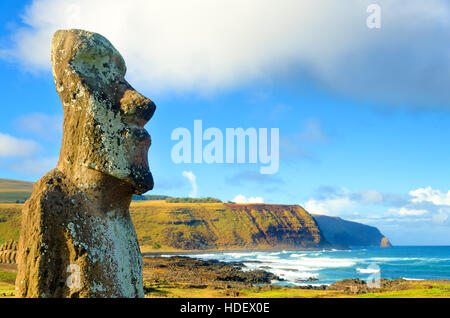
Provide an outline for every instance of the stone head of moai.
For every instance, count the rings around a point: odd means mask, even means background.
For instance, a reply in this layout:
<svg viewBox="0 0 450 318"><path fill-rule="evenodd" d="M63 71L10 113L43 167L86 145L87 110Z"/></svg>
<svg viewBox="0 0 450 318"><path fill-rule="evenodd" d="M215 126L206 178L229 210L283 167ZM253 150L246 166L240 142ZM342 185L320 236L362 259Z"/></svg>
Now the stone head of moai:
<svg viewBox="0 0 450 318"><path fill-rule="evenodd" d="M153 188L153 179L148 166L148 151L150 144L150 136L143 127L151 118L156 108L153 102L136 91L125 79L126 67L122 56L106 38L99 34L80 30L60 30L55 33L52 43L51 56L55 85L62 102L64 111L63 139L58 166L58 170L75 179L87 168L116 178L129 185L132 192L138 194L144 193Z"/></svg>

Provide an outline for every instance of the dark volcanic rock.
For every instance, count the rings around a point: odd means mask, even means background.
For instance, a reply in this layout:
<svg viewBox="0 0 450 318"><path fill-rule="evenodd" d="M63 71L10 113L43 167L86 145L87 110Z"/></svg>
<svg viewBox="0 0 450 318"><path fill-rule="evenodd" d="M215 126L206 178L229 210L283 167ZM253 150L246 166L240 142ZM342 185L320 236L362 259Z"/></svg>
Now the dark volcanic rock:
<svg viewBox="0 0 450 318"><path fill-rule="evenodd" d="M345 280L338 281L328 286L327 290L335 290L351 294L372 293L391 291L401 290L405 290L411 288L411 282L403 279L380 279L379 283L379 287L370 287L365 281L358 279L343 279Z"/></svg>
<svg viewBox="0 0 450 318"><path fill-rule="evenodd" d="M316 290L326 290L328 286L326 285L300 285L302 286L297 286L294 288L299 289Z"/></svg>
<svg viewBox="0 0 450 318"><path fill-rule="evenodd" d="M353 294L366 293L369 289L365 281L358 279L343 279L345 280L338 281L328 286L327 290L335 290Z"/></svg>
<svg viewBox="0 0 450 318"><path fill-rule="evenodd" d="M269 284L273 280L279 280L279 277L271 273L261 270L242 271L244 266L241 262L228 263L215 260L211 260L205 261L193 258L180 256L172 257L148 257L144 258L144 275L145 281L154 282L179 283L195 285L195 286L204 285L226 288L233 287L242 287L257 284Z"/></svg>
<svg viewBox="0 0 450 318"><path fill-rule="evenodd" d="M310 277L306 279L297 279L296 282L311 282L318 281L318 279L314 277Z"/></svg>

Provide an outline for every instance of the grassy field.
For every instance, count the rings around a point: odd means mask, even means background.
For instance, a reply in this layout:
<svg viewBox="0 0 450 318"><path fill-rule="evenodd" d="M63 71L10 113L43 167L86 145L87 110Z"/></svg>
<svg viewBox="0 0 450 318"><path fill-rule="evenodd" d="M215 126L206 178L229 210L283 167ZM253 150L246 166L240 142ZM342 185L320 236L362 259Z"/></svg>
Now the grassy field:
<svg viewBox="0 0 450 318"><path fill-rule="evenodd" d="M450 280L444 283L437 281L417 281L413 282L408 282L394 290L384 290L375 293L355 294L351 294L340 291L328 290L314 290L293 288L276 286L276 285L259 286L236 290L232 289L200 288L193 287L186 284L177 284L173 285L167 284L144 282L147 289L146 297L151 298L160 298L164 297L175 298L220 298L225 297L248 298L450 298Z"/></svg>
<svg viewBox="0 0 450 318"><path fill-rule="evenodd" d="M241 297L282 298L290 297L291 298L303 297L322 298L340 298L344 297L349 298L434 298L439 297L450 298L450 281L444 284L443 283L428 281L417 281L412 283L406 283L405 286L399 287L399 290L384 290L376 293L356 294L356 295L344 293L339 291L317 290L308 290L282 287L268 288L263 287L261 288L257 287L241 291ZM400 288L406 288L403 290Z"/></svg>
<svg viewBox="0 0 450 318"><path fill-rule="evenodd" d="M4 265L0 265L0 298L14 297L15 286L14 285L16 276L15 272L10 270L10 266ZM4 266L9 268L5 268L9 271L2 270Z"/></svg>
<svg viewBox="0 0 450 318"><path fill-rule="evenodd" d="M12 239L18 242L20 229L21 219L21 210L24 204L0 204L0 245L7 241Z"/></svg>

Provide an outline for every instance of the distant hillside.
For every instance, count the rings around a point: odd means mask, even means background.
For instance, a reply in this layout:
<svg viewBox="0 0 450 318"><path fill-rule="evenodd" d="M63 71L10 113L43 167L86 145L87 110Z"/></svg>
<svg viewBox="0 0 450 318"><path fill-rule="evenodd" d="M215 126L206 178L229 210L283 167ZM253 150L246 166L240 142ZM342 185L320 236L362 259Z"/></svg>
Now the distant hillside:
<svg viewBox="0 0 450 318"><path fill-rule="evenodd" d="M370 226L355 222L344 220L338 217L334 217L322 215L313 215L313 216L326 240L333 245L342 247L355 246L380 246L383 236L381 232L375 227Z"/></svg>
<svg viewBox="0 0 450 318"><path fill-rule="evenodd" d="M171 197L164 195L133 195L132 200L135 201L152 200L165 200Z"/></svg>
<svg viewBox="0 0 450 318"><path fill-rule="evenodd" d="M299 206L262 204L195 203L169 203L158 201L133 202L130 210L141 246L152 246L156 249L197 250L214 249L256 249L320 247L326 245L312 216Z"/></svg>
<svg viewBox="0 0 450 318"><path fill-rule="evenodd" d="M164 200L168 203L220 203L223 202L219 199L210 197L202 198L181 197L180 197L169 197Z"/></svg>
<svg viewBox="0 0 450 318"><path fill-rule="evenodd" d="M32 182L4 179L0 179L0 203L10 203L23 202L28 199L31 194L33 186Z"/></svg>
<svg viewBox="0 0 450 318"><path fill-rule="evenodd" d="M132 200L135 201L157 200L163 200L168 203L220 203L223 202L219 199L210 197L202 198L180 197L172 197L164 195L133 195Z"/></svg>

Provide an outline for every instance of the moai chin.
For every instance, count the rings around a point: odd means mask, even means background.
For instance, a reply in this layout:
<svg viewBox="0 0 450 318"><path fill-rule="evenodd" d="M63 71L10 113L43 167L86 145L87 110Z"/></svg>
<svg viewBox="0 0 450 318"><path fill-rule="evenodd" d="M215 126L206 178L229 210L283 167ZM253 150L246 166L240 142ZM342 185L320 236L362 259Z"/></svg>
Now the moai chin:
<svg viewBox="0 0 450 318"><path fill-rule="evenodd" d="M26 203L23 210L18 256L18 275L16 281L16 297L144 297L142 275L142 257L129 211L129 207L133 194L142 194L153 188L153 179L148 166L148 150L150 146L150 136L143 127L151 118L155 110L154 103L134 90L125 79L126 67L123 58L108 40L99 34L80 30L59 30L53 36L51 54L55 84L64 108L63 138L58 165L35 184L31 198Z"/></svg>

